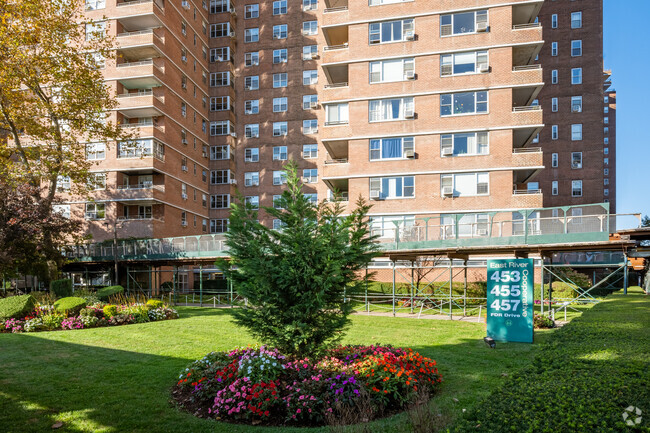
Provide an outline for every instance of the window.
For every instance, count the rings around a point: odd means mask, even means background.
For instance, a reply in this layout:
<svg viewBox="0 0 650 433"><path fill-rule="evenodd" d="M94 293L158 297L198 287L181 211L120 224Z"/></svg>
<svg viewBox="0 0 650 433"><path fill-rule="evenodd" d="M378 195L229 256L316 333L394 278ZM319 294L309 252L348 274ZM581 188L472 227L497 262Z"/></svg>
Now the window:
<svg viewBox="0 0 650 433"><path fill-rule="evenodd" d="M572 85L582 84L582 68L573 68L571 71L571 81Z"/></svg>
<svg viewBox="0 0 650 433"><path fill-rule="evenodd" d="M273 112L286 112L288 108L288 104L287 99L286 97L283 97L279 98L273 98Z"/></svg>
<svg viewBox="0 0 650 433"><path fill-rule="evenodd" d="M138 139L134 140L119 142L118 147L118 158L128 158L153 156L159 159L163 159L164 155L164 146L163 144L151 139Z"/></svg>
<svg viewBox="0 0 650 433"><path fill-rule="evenodd" d="M609 144L609 139L608 137L604 137L604 144L607 145Z"/></svg>
<svg viewBox="0 0 650 433"><path fill-rule="evenodd" d="M230 9L229 0L210 0L210 13L217 13L228 12Z"/></svg>
<svg viewBox="0 0 650 433"><path fill-rule="evenodd" d="M608 112L609 114L609 108L610 107L606 106L603 108L603 112L607 114Z"/></svg>
<svg viewBox="0 0 650 433"><path fill-rule="evenodd" d="M288 126L287 122L274 122L273 125L273 136L286 136L288 133Z"/></svg>
<svg viewBox="0 0 650 433"><path fill-rule="evenodd" d="M287 160L287 146L276 146L274 147L273 148L273 160L276 161L282 161Z"/></svg>
<svg viewBox="0 0 650 433"><path fill-rule="evenodd" d="M286 39L288 34L288 27L285 23L281 25L277 25L273 26L273 39Z"/></svg>
<svg viewBox="0 0 650 433"><path fill-rule="evenodd" d="M559 137L558 125L552 125L551 130L551 139L553 140L557 140Z"/></svg>
<svg viewBox="0 0 650 433"><path fill-rule="evenodd" d="M558 153L552 153L552 164L551 164L553 168L557 168L558 166Z"/></svg>
<svg viewBox="0 0 650 433"><path fill-rule="evenodd" d="M558 70L552 70L551 73L551 80L552 84L558 84Z"/></svg>
<svg viewBox="0 0 650 433"><path fill-rule="evenodd" d="M306 110L314 108L316 108L318 104L318 95L303 95L303 109Z"/></svg>
<svg viewBox="0 0 650 433"><path fill-rule="evenodd" d="M572 157L571 162L572 160L571 167L573 169L581 169L582 167L582 152L572 152Z"/></svg>
<svg viewBox="0 0 650 433"><path fill-rule="evenodd" d="M582 195L582 180L573 180L572 183L572 197L581 197Z"/></svg>
<svg viewBox="0 0 650 433"><path fill-rule="evenodd" d="M249 100L245 101L245 114L258 114L259 112L259 100Z"/></svg>
<svg viewBox="0 0 650 433"><path fill-rule="evenodd" d="M488 136L488 132L477 132L475 133L462 133L441 135L440 142L442 156L485 155L489 154Z"/></svg>
<svg viewBox="0 0 650 433"><path fill-rule="evenodd" d="M57 192L60 191L70 191L71 185L71 180L69 176L64 176L60 175L58 176L57 177Z"/></svg>
<svg viewBox="0 0 650 433"><path fill-rule="evenodd" d="M558 54L558 43L556 42L552 42L551 47L551 56L557 56Z"/></svg>
<svg viewBox="0 0 650 433"><path fill-rule="evenodd" d="M60 215L65 218L70 219L71 217L71 205L53 205L52 208L53 213L59 214Z"/></svg>
<svg viewBox="0 0 650 433"><path fill-rule="evenodd" d="M285 0L281 0L279 1L274 1L273 4L273 15L279 15L286 14L287 12L287 1Z"/></svg>
<svg viewBox="0 0 650 433"><path fill-rule="evenodd" d="M228 219L211 219L210 222L210 233L224 233L228 231Z"/></svg>
<svg viewBox="0 0 650 433"><path fill-rule="evenodd" d="M234 125L229 121L214 121L210 123L210 136L221 136L228 135L234 131Z"/></svg>
<svg viewBox="0 0 650 433"><path fill-rule="evenodd" d="M303 134L316 134L318 131L318 123L317 119L309 119L307 120L303 120L303 124L302 129Z"/></svg>
<svg viewBox="0 0 650 433"><path fill-rule="evenodd" d="M377 197L381 199L390 199L413 198L415 197L414 181L414 176L405 176L403 177L392 177L370 178L370 197Z"/></svg>
<svg viewBox="0 0 650 433"><path fill-rule="evenodd" d="M574 96L572 97L571 98L571 110L572 112L577 113L582 112L582 96Z"/></svg>
<svg viewBox="0 0 650 433"><path fill-rule="evenodd" d="M582 124L572 124L571 127L571 133L572 141L578 141L582 140Z"/></svg>
<svg viewBox="0 0 650 433"><path fill-rule="evenodd" d="M244 185L247 187L259 186L259 172L245 172Z"/></svg>
<svg viewBox="0 0 650 433"><path fill-rule="evenodd" d="M558 195L559 191L559 187L558 186L559 182L557 181L552 181L552 195Z"/></svg>
<svg viewBox="0 0 650 433"><path fill-rule="evenodd" d="M106 188L106 173L93 173L88 181L88 185L89 189L94 190L105 190Z"/></svg>
<svg viewBox="0 0 650 433"><path fill-rule="evenodd" d="M558 110L558 99L557 97L553 97L551 101L551 111L553 112L557 112Z"/></svg>
<svg viewBox="0 0 650 433"><path fill-rule="evenodd" d="M245 89L248 90L258 90L259 88L259 76L248 76L246 77L245 78Z"/></svg>
<svg viewBox="0 0 650 433"><path fill-rule="evenodd" d="M318 31L318 25L317 21L307 21L302 23L302 34L306 36L309 35L316 35Z"/></svg>
<svg viewBox="0 0 650 433"><path fill-rule="evenodd" d="M482 11L476 11L452 14L442 15L440 17L441 36L447 36L471 33L474 33L480 31L487 31L488 15L487 9Z"/></svg>
<svg viewBox="0 0 650 433"><path fill-rule="evenodd" d="M210 203L210 207L213 209L224 209L229 208L230 204L230 195L228 194L218 194L216 195L212 195L211 198Z"/></svg>
<svg viewBox="0 0 650 433"><path fill-rule="evenodd" d="M608 135L609 131L609 127L604 127L604 134L607 135Z"/></svg>
<svg viewBox="0 0 650 433"><path fill-rule="evenodd" d="M282 208L279 203L279 199L280 200L282 196L280 195L273 195L273 207L276 209L282 209Z"/></svg>
<svg viewBox="0 0 650 433"><path fill-rule="evenodd" d="M244 199L245 205L253 209L259 209L259 196L246 196Z"/></svg>
<svg viewBox="0 0 650 433"><path fill-rule="evenodd" d="M224 23L220 23L212 24L210 26L210 38L212 38L225 37L230 35L230 25L229 21Z"/></svg>
<svg viewBox="0 0 650 433"><path fill-rule="evenodd" d="M288 58L287 55L287 49L278 49L273 51L273 63L275 64L282 63L286 63Z"/></svg>
<svg viewBox="0 0 650 433"><path fill-rule="evenodd" d="M284 171L273 171L273 185L279 185L286 184L287 181L286 176L286 172Z"/></svg>
<svg viewBox="0 0 650 433"><path fill-rule="evenodd" d="M303 0L302 3L303 12L304 11L317 10L317 0Z"/></svg>
<svg viewBox="0 0 650 433"><path fill-rule="evenodd" d="M445 55L441 55L441 76L459 75L463 74L474 73L488 70L488 51L479 51L477 52L458 53Z"/></svg>
<svg viewBox="0 0 650 433"><path fill-rule="evenodd" d="M571 56L573 57L577 57L582 56L582 40L572 40L571 43Z"/></svg>
<svg viewBox="0 0 650 433"><path fill-rule="evenodd" d="M247 28L249 29L245 29L245 37L244 41L245 43L258 42L259 40L259 28Z"/></svg>
<svg viewBox="0 0 650 433"><path fill-rule="evenodd" d="M101 160L105 159L106 149L106 143L102 142L97 142L93 143L86 143L86 156L87 160Z"/></svg>
<svg viewBox="0 0 650 433"><path fill-rule="evenodd" d="M489 173L462 173L458 174L441 175L441 195L446 196L452 195L455 196L464 196L489 195Z"/></svg>
<svg viewBox="0 0 650 433"><path fill-rule="evenodd" d="M603 124L607 124L609 123L609 119L608 117L604 117L603 122L605 123Z"/></svg>
<svg viewBox="0 0 650 433"><path fill-rule="evenodd" d="M218 48L212 48L210 51L210 62L223 62L231 60L230 51L230 47L222 47Z"/></svg>
<svg viewBox="0 0 650 433"><path fill-rule="evenodd" d="M303 183L317 183L318 181L318 170L314 168L315 169L304 169L303 172L303 177L302 179Z"/></svg>
<svg viewBox="0 0 650 433"><path fill-rule="evenodd" d="M246 124L245 127L245 137L248 138L259 138L259 124Z"/></svg>
<svg viewBox="0 0 650 433"><path fill-rule="evenodd" d="M488 113L488 91L480 91L478 92L473 92L449 94L443 94L440 96L441 106L441 116L459 115L466 114Z"/></svg>
<svg viewBox="0 0 650 433"><path fill-rule="evenodd" d="M250 66L258 66L259 64L259 52L247 52L249 53L245 53L245 66L249 67Z"/></svg>
<svg viewBox="0 0 650 433"><path fill-rule="evenodd" d="M317 84L318 80L318 75L317 70L307 70L303 71L303 85L313 85Z"/></svg>
<svg viewBox="0 0 650 433"><path fill-rule="evenodd" d="M181 103L181 115L184 117L186 117L187 113L187 107L185 102Z"/></svg>
<svg viewBox="0 0 650 433"><path fill-rule="evenodd" d="M224 96L220 97L210 97L210 111L226 111L230 110L230 96Z"/></svg>
<svg viewBox="0 0 650 433"><path fill-rule="evenodd" d="M228 184L230 179L230 170L212 170L211 173L211 184L215 185L220 184Z"/></svg>
<svg viewBox="0 0 650 433"><path fill-rule="evenodd" d="M605 176L609 175L609 169L607 168L604 169L604 174Z"/></svg>
<svg viewBox="0 0 650 433"><path fill-rule="evenodd" d="M580 12L575 12L571 13L571 28L574 29L582 28L582 12L578 11Z"/></svg>
<svg viewBox="0 0 650 433"><path fill-rule="evenodd" d="M104 0L85 0L86 11L87 10L91 10L104 9L106 1Z"/></svg>
<svg viewBox="0 0 650 433"><path fill-rule="evenodd" d="M259 162L259 148L246 148L244 151L244 161L247 162Z"/></svg>
<svg viewBox="0 0 650 433"><path fill-rule="evenodd" d="M210 152L210 159L213 160L226 160L230 158L230 150L228 145L221 145L219 146L212 146Z"/></svg>
<svg viewBox="0 0 650 433"><path fill-rule="evenodd" d="M282 230L285 225L280 219L273 219L272 224L273 231L274 230Z"/></svg>
<svg viewBox="0 0 650 433"><path fill-rule="evenodd" d="M373 44L397 42L414 39L414 19L405 19L407 20L387 21L369 24L369 43Z"/></svg>
<svg viewBox="0 0 650 433"><path fill-rule="evenodd" d="M408 58L406 59L401 59L371 62L369 67L370 83L389 82L396 82L414 78L414 58Z"/></svg>
<svg viewBox="0 0 650 433"><path fill-rule="evenodd" d="M370 217L369 220L371 227L371 234L387 239L395 239L397 227L407 229L413 228L415 225L415 216L401 216L386 216Z"/></svg>
<svg viewBox="0 0 650 433"><path fill-rule="evenodd" d="M551 28L556 29L558 26L558 15L556 14L552 14L551 19Z"/></svg>
<svg viewBox="0 0 650 433"><path fill-rule="evenodd" d="M609 158L604 158L603 160L603 164L605 165L609 165Z"/></svg>
<svg viewBox="0 0 650 433"><path fill-rule="evenodd" d="M609 185L609 183L610 183L608 178L605 178L604 181L604 185Z"/></svg>
<svg viewBox="0 0 650 433"><path fill-rule="evenodd" d="M105 203L86 203L85 214L85 219L89 220L104 219L105 217Z"/></svg>
<svg viewBox="0 0 650 433"><path fill-rule="evenodd" d="M414 117L414 103L412 97L408 97L402 98L376 100L369 101L369 122L387 121L394 120L401 120Z"/></svg>
<svg viewBox="0 0 650 433"><path fill-rule="evenodd" d="M273 74L273 88L280 88L287 87L288 74L286 73L275 73L277 74Z"/></svg>
<svg viewBox="0 0 650 433"><path fill-rule="evenodd" d="M348 103L342 103L338 104L334 104L326 105L326 125L334 125L347 124L349 120Z"/></svg>
<svg viewBox="0 0 650 433"><path fill-rule="evenodd" d="M245 19L249 19L258 18L259 16L259 4L251 4L245 6Z"/></svg>
<svg viewBox="0 0 650 433"><path fill-rule="evenodd" d="M85 26L85 37L86 41L98 39L104 39L106 32L106 22L102 21L92 23L87 23Z"/></svg>
<svg viewBox="0 0 650 433"><path fill-rule="evenodd" d="M309 46L304 46L302 52L302 59L305 60L311 60L317 57L318 55L318 46L316 45L307 45Z"/></svg>
<svg viewBox="0 0 650 433"><path fill-rule="evenodd" d="M369 153L371 161L394 159L401 159L406 158L407 152L414 153L414 137L402 137L400 138L391 138L371 139L369 142Z"/></svg>
<svg viewBox="0 0 650 433"><path fill-rule="evenodd" d="M318 145L316 144L305 144L307 145L303 145L303 148L302 155L304 159L312 159L317 158L318 154Z"/></svg>

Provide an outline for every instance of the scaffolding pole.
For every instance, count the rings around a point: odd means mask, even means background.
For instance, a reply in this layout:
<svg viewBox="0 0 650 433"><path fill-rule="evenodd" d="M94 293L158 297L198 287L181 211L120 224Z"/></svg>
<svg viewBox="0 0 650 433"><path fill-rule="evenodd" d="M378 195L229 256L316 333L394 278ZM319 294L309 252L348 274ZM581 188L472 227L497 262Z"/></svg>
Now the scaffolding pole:
<svg viewBox="0 0 650 433"><path fill-rule="evenodd" d="M202 270L202 266L200 263L199 268L199 280L200 300L200 305L202 308L203 300L203 285Z"/></svg>
<svg viewBox="0 0 650 433"><path fill-rule="evenodd" d="M396 312L396 305L395 301L396 291L396 262L394 261L392 262L393 266L392 273L393 274L392 285L392 309L393 315L395 318Z"/></svg>

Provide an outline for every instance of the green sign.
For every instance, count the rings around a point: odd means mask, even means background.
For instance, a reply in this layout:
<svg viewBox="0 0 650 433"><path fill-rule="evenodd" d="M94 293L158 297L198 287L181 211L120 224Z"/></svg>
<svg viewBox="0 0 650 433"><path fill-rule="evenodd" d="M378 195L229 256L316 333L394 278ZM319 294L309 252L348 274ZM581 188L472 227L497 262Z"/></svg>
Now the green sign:
<svg viewBox="0 0 650 433"><path fill-rule="evenodd" d="M487 299L487 335L498 341L521 342L533 343L533 308L534 266L533 259L500 259L498 260L488 260L487 267L488 288Z"/></svg>

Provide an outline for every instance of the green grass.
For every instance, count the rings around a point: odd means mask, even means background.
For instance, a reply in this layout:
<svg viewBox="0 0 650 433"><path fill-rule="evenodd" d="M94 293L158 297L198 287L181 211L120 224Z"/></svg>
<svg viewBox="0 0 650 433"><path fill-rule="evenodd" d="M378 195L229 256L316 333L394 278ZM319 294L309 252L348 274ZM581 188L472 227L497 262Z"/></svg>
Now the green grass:
<svg viewBox="0 0 650 433"><path fill-rule="evenodd" d="M256 428L199 419L175 409L170 402L169 390L178 377L178 372L190 362L213 350L225 350L255 342L247 334L232 323L230 311L226 309L195 308L179 307L181 318L177 320L109 328L26 334L0 334L0 432L49 432L51 425L60 420L65 425L57 431L70 432L270 432L306 431L306 429L274 428ZM477 403L506 379L501 373L511 373L529 364L540 346L514 343L500 345L494 350L487 349L482 341L485 331L485 324L354 315L345 342L353 344L389 344L411 347L436 360L444 379L440 393L435 396L437 406L454 418ZM402 414L370 424L370 432L409 432L407 416ZM547 339L554 331L535 332L536 342ZM326 429L307 429L307 431L326 431Z"/></svg>

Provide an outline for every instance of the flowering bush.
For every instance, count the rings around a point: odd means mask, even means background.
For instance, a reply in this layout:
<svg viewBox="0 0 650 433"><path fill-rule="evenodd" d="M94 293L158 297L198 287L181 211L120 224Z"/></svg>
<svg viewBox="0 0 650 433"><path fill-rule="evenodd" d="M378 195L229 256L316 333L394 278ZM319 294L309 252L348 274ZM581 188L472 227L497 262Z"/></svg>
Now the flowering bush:
<svg viewBox="0 0 650 433"><path fill-rule="evenodd" d="M363 412L363 419L370 420L380 415L398 411L407 406L420 391L433 392L442 380L434 361L410 349L403 349L386 346L338 346L316 358L292 359L269 347L262 346L236 349L230 352L213 352L189 365L180 375L172 394L180 406L200 416L240 422L250 422L255 424L309 426L324 425L327 416L337 416L337 411L343 410Z"/></svg>
<svg viewBox="0 0 650 433"><path fill-rule="evenodd" d="M7 331L14 333L22 332L24 330L24 326L25 322L22 320L10 318L11 319L7 319L4 323L4 326Z"/></svg>
<svg viewBox="0 0 650 433"><path fill-rule="evenodd" d="M84 327L82 321L78 318L80 317L69 317L65 319L64 319L61 324L62 329L81 329Z"/></svg>
<svg viewBox="0 0 650 433"><path fill-rule="evenodd" d="M168 320L172 319L176 319L179 317L177 311L169 307L160 307L158 308L152 309L147 312L148 316L151 321Z"/></svg>
<svg viewBox="0 0 650 433"><path fill-rule="evenodd" d="M540 315L540 314L535 313L534 316L533 320L534 328L539 329L547 328L551 328L555 327L555 322L549 317Z"/></svg>

